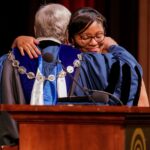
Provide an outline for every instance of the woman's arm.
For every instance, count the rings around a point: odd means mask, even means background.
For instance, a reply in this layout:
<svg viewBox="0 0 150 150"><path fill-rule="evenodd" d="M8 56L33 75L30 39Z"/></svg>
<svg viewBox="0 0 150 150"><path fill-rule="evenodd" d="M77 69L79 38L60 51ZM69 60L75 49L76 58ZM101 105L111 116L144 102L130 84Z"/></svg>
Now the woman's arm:
<svg viewBox="0 0 150 150"><path fill-rule="evenodd" d="M28 36L20 36L18 37L14 40L14 41L12 45L12 49L13 48L17 47L20 51L21 55L24 56L26 51L27 55L28 54L31 59L39 57L37 56L42 54L41 53L39 49L37 47L38 43L39 45L38 39L37 41L34 37Z"/></svg>

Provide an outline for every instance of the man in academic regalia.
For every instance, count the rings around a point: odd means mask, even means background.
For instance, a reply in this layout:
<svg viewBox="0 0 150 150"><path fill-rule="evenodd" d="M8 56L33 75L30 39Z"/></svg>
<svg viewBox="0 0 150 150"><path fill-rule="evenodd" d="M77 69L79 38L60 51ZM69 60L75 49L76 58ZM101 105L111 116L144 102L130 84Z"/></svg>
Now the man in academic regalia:
<svg viewBox="0 0 150 150"><path fill-rule="evenodd" d="M66 41L66 31L69 20L71 14L69 10L63 6L59 4L50 4L40 8L35 17L35 35L38 39L39 43L38 47L41 51L42 55L35 59L31 59L27 56L22 56L17 48L14 48L9 54L5 55L0 58L0 104L26 104L49 105L55 105L58 97L62 97L67 96L67 91L70 89L66 86L68 85L73 81L68 78L67 83L65 81L66 74L63 70L62 65L65 67L70 66L68 72L73 73L74 71L72 67L74 60L78 60L77 55L81 52L78 50L62 44ZM1 132L0 133L0 145L13 145L17 144L18 140L18 135L14 121L9 118L9 115L5 115L5 113L0 113L0 121L1 119L0 128ZM63 61L67 58L68 59L62 64L59 62ZM4 123L4 118L7 120ZM61 56L65 54L65 57ZM69 50L72 49L72 51Z"/></svg>

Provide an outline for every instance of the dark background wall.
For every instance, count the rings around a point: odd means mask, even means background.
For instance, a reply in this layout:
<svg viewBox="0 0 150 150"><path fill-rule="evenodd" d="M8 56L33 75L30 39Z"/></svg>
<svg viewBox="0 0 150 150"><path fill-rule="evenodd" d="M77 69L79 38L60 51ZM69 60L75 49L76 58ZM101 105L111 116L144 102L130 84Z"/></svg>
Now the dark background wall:
<svg viewBox="0 0 150 150"><path fill-rule="evenodd" d="M1 20L0 27L0 55L6 53L10 50L11 44L13 41L13 39L20 35L34 35L33 32L34 15L39 6L43 5L41 4L52 2L64 4L66 6L73 12L74 10L83 6L90 6L95 8L99 11L106 17L107 21L108 28L107 29L107 35L111 36L121 45L126 48L136 57L137 57L138 51L137 53L138 39L138 0L124 0L126 1L120 0L82 0L78 1L68 0L19 0L7 1L7 0L0 3L1 8L0 11L0 16Z"/></svg>

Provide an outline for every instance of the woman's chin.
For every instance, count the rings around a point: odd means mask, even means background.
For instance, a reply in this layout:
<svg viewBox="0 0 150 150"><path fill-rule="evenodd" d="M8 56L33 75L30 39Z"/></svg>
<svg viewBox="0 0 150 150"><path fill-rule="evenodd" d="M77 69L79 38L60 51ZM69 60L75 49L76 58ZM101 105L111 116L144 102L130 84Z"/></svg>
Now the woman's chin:
<svg viewBox="0 0 150 150"><path fill-rule="evenodd" d="M98 52L99 54L100 50L99 48L94 48L92 49L87 49L88 52Z"/></svg>
<svg viewBox="0 0 150 150"><path fill-rule="evenodd" d="M81 48L79 49L83 52L89 52L100 53L101 51L101 49L99 48Z"/></svg>

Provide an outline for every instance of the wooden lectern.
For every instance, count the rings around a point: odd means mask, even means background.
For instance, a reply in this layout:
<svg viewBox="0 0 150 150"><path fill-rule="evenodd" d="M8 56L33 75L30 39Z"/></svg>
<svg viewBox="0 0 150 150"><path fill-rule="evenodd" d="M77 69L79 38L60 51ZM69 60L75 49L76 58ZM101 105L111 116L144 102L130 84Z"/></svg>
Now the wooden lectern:
<svg viewBox="0 0 150 150"><path fill-rule="evenodd" d="M123 106L107 106L85 105L69 105L47 106L41 106L19 105L0 105L0 111L6 111L18 122L19 128L19 134L20 138L19 143L19 150L130 150L135 149L140 147L140 150L150 149L150 108L129 107Z"/></svg>

